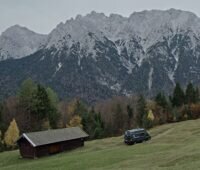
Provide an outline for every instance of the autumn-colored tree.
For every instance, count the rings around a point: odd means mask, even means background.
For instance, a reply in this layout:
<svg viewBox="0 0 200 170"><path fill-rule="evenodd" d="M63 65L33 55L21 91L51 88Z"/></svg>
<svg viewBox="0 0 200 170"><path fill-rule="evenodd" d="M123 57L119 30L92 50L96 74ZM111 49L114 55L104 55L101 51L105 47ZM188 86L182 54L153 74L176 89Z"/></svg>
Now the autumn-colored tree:
<svg viewBox="0 0 200 170"><path fill-rule="evenodd" d="M84 116L85 118L85 113L86 115L88 111L86 106L78 99L74 99L69 102L63 102L61 103L59 111L61 112L61 118L64 124L65 126L65 124L69 124L69 121L73 116L78 115L83 119Z"/></svg>
<svg viewBox="0 0 200 170"><path fill-rule="evenodd" d="M149 109L148 113L147 111L145 115L143 115L143 120L142 121L143 125L141 125L145 128L152 128L153 126L154 115L151 109L150 111Z"/></svg>
<svg viewBox="0 0 200 170"><path fill-rule="evenodd" d="M79 126L81 128L84 126L81 124L82 120L80 116L76 115L74 116L73 116L69 123L70 124L65 126L70 127L75 127Z"/></svg>
<svg viewBox="0 0 200 170"><path fill-rule="evenodd" d="M19 137L19 130L16 122L14 118L10 123L10 124L6 132L5 131L4 141L7 147L12 148L12 149L15 148L16 144L16 141Z"/></svg>
<svg viewBox="0 0 200 170"><path fill-rule="evenodd" d="M1 118L2 120L0 124L1 127L0 127L3 133L7 130L7 128L12 120L14 116L16 118L17 115L15 114L18 112L17 105L18 101L17 103L17 98L12 96L10 97L9 97L3 101L2 105L2 109Z"/></svg>
<svg viewBox="0 0 200 170"><path fill-rule="evenodd" d="M194 120L195 119L200 118L200 104L192 104L190 108L191 116Z"/></svg>
<svg viewBox="0 0 200 170"><path fill-rule="evenodd" d="M152 121L154 120L154 115L152 111L153 110L149 110L147 116L148 119Z"/></svg>
<svg viewBox="0 0 200 170"><path fill-rule="evenodd" d="M179 83L176 83L176 85L174 89L172 100L172 105L175 107L179 107L183 105L185 101L185 96L184 92L181 87Z"/></svg>

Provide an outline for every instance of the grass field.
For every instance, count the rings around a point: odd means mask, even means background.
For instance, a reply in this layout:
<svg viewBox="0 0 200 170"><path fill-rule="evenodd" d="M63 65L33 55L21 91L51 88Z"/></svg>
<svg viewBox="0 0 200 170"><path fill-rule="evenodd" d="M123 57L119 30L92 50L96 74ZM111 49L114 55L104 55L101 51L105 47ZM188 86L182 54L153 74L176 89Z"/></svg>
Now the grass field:
<svg viewBox="0 0 200 170"><path fill-rule="evenodd" d="M33 160L25 159L20 158L19 152L15 151L0 153L0 170L75 170L132 170L136 169L155 170L160 169L167 170L165 169L174 170L200 170L200 120L192 120L183 122L165 125L154 128L149 131L153 139L149 142L128 146L123 143L123 137L116 137L86 142L85 147L71 151L51 156Z"/></svg>

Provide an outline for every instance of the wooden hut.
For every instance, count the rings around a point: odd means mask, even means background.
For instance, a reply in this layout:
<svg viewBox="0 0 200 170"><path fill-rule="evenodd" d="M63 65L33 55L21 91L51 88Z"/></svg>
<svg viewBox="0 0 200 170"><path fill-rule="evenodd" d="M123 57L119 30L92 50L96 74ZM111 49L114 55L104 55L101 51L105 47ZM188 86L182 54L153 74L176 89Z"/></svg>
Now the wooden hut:
<svg viewBox="0 0 200 170"><path fill-rule="evenodd" d="M78 127L73 127L71 128L67 128L61 129L51 130L36 132L27 133L23 133L17 141L17 142L21 156L25 158L33 158L45 156L61 152L67 150L73 149L79 147L84 146L84 142L85 140L88 136L88 134Z"/></svg>

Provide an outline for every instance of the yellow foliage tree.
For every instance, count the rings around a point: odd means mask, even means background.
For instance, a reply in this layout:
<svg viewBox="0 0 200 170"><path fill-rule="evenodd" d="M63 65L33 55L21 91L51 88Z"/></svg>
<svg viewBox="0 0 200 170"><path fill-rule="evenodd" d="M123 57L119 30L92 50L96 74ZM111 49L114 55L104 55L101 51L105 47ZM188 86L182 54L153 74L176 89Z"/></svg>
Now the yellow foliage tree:
<svg viewBox="0 0 200 170"><path fill-rule="evenodd" d="M148 113L147 118L152 121L154 120L154 115L151 109L150 111L149 109Z"/></svg>
<svg viewBox="0 0 200 170"><path fill-rule="evenodd" d="M69 127L74 127L79 126L81 128L84 126L81 124L82 120L80 116L76 115L74 116L73 116L69 123L70 124L66 126Z"/></svg>
<svg viewBox="0 0 200 170"><path fill-rule="evenodd" d="M10 124L6 132L5 131L4 141L8 148L9 147L14 148L16 145L16 141L19 137L19 130L16 122L15 119L13 119Z"/></svg>

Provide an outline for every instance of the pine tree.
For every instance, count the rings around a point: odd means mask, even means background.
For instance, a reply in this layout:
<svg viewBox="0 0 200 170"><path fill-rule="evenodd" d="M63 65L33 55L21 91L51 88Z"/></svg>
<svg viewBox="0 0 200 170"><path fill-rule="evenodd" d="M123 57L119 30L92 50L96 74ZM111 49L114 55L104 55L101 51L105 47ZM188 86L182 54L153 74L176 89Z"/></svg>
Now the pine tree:
<svg viewBox="0 0 200 170"><path fill-rule="evenodd" d="M155 101L157 104L165 109L167 108L168 104L167 100L164 94L165 93L158 93L155 98Z"/></svg>
<svg viewBox="0 0 200 170"><path fill-rule="evenodd" d="M97 114L95 114L94 117L94 131L93 138L95 139L99 139L103 137L104 135L104 124L101 118L101 114L99 113Z"/></svg>
<svg viewBox="0 0 200 170"><path fill-rule="evenodd" d="M194 88L192 84L193 83L190 83L187 85L185 97L185 102L188 104L195 103L196 101L196 93Z"/></svg>
<svg viewBox="0 0 200 170"><path fill-rule="evenodd" d="M34 103L33 107L35 114L37 114L39 119L43 119L47 117L49 111L50 105L50 101L48 97L48 95L44 87L40 85L38 85L37 88L37 92L34 99Z"/></svg>
<svg viewBox="0 0 200 170"><path fill-rule="evenodd" d="M146 116L146 101L144 97L142 96L144 95L140 95L137 101L137 122L138 126L142 126L143 124L143 118L145 114Z"/></svg>
<svg viewBox="0 0 200 170"><path fill-rule="evenodd" d="M20 120L19 121L20 127L23 132L26 131L31 131L33 126L34 123L35 125L35 119L32 113L33 113L32 106L34 102L34 96L37 91L37 86L30 78L22 82L20 89L18 93L18 100L19 98L18 106L18 110L20 113L22 115Z"/></svg>
<svg viewBox="0 0 200 170"><path fill-rule="evenodd" d="M82 121L83 129L89 134L90 138L93 138L93 134L95 126L95 124L94 126L95 122L94 118L96 114L94 109L92 106L92 108L89 112L89 113L87 112L82 115Z"/></svg>
<svg viewBox="0 0 200 170"><path fill-rule="evenodd" d="M49 99L50 105L48 116L49 121L50 125L52 128L56 128L57 127L57 123L60 118L61 115L60 114L58 111L58 102L59 102L57 94L50 88L47 88L46 91Z"/></svg>
<svg viewBox="0 0 200 170"><path fill-rule="evenodd" d="M185 97L184 92L181 87L179 83L176 83L176 84L173 94L172 101L172 105L175 106L179 107L183 105L185 100Z"/></svg>
<svg viewBox="0 0 200 170"><path fill-rule="evenodd" d="M49 86L46 90L47 94L51 104L53 107L57 107L59 100L57 95L55 91L53 91Z"/></svg>
<svg viewBox="0 0 200 170"><path fill-rule="evenodd" d="M131 121L133 117L133 110L130 105L127 105L127 109L128 119L127 123L128 125L128 129L130 129L131 125Z"/></svg>
<svg viewBox="0 0 200 170"><path fill-rule="evenodd" d="M13 119L10 124L6 132L5 131L4 141L7 147L11 148L15 148L16 144L16 141L19 137L19 130L16 122L15 119Z"/></svg>
<svg viewBox="0 0 200 170"><path fill-rule="evenodd" d="M19 119L19 123L21 130L27 132L37 130L33 127L35 127L37 121L35 117L36 117L34 113L33 107L34 99L35 94L36 96L37 90L37 84L30 78L27 79L23 81L17 94L17 96L19 100L18 106L18 110L22 116L20 120Z"/></svg>
<svg viewBox="0 0 200 170"><path fill-rule="evenodd" d="M121 106L118 102L114 111L114 130L116 134L120 133L122 131L123 127L123 115Z"/></svg>
<svg viewBox="0 0 200 170"><path fill-rule="evenodd" d="M52 109L50 101L48 97L48 95L45 88L43 86L39 85L37 85L37 90L35 94L34 92L33 101L31 107L31 116L33 116L35 121L32 124L32 129L33 131L37 130L41 130L42 128L42 122L47 119L48 119L49 115L51 115L52 111Z"/></svg>
<svg viewBox="0 0 200 170"><path fill-rule="evenodd" d="M20 105L21 106L27 111L30 111L32 102L33 102L33 95L36 91L37 89L37 85L32 81L33 80L29 78L29 79L26 80L22 82L21 88L20 89L18 93Z"/></svg>

